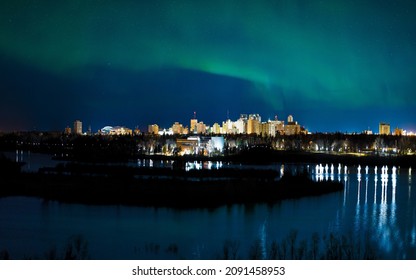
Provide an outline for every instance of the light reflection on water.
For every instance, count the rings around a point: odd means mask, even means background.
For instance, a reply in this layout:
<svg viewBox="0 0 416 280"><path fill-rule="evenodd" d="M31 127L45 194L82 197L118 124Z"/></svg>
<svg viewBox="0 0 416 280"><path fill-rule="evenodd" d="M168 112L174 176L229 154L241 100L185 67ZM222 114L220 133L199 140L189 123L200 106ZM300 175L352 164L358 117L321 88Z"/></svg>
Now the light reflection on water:
<svg viewBox="0 0 416 280"><path fill-rule="evenodd" d="M351 211L351 203L355 204L353 218L353 229L356 234L361 234L366 231L370 233L373 241L379 244L384 250L390 258L415 258L416 233L415 216L415 201L411 194L412 186L412 171L410 167L407 173L407 181L402 180L406 177L400 175L400 169L395 166L389 168L388 166L374 167L373 173L367 165L364 169L359 166L350 168L345 165L343 169L340 164L337 169L338 173L334 175L332 167L330 177L333 181L334 176L338 177L339 182L342 176L344 176L344 187L341 214L341 217L337 216L337 220L345 217L346 213ZM315 166L312 178L317 181L320 181L327 178L326 168L322 168L321 163ZM407 208L408 215L404 215L398 216L398 211ZM407 185L406 197L403 191ZM355 196L350 195L353 188ZM403 222L409 226L403 228ZM380 169L382 174L377 174ZM365 172L364 176L362 173L363 169Z"/></svg>

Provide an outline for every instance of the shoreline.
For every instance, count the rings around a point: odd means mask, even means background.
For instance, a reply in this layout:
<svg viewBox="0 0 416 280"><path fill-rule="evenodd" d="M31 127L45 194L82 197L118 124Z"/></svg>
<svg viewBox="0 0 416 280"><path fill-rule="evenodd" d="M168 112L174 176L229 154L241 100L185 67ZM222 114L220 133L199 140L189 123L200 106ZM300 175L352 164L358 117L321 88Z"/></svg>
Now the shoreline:
<svg viewBox="0 0 416 280"><path fill-rule="evenodd" d="M416 168L416 155L403 155L393 156L345 154L338 154L307 152L270 150L266 149L255 149L235 155L211 157L203 156L175 156L153 155L144 155L133 158L136 159L170 160L172 160L180 163L190 161L218 161L242 164L266 165L272 163L280 163L285 164L289 163L334 164L357 165L366 166L399 166L404 168L408 167L412 167Z"/></svg>

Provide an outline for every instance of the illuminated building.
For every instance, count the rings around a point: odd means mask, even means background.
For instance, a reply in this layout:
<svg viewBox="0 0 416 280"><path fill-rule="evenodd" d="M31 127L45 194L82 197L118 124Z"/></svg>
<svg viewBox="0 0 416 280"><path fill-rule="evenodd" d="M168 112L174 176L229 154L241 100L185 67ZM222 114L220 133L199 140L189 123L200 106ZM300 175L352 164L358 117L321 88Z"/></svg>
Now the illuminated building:
<svg viewBox="0 0 416 280"><path fill-rule="evenodd" d="M222 153L224 148L224 137L220 136L211 137L197 136L191 136L184 139L176 139L176 145L179 151L179 155L197 155L195 154L204 155L210 155L218 153Z"/></svg>
<svg viewBox="0 0 416 280"><path fill-rule="evenodd" d="M238 134L242 134L246 133L247 121L247 117L244 118L243 115L234 123L235 125L236 133Z"/></svg>
<svg viewBox="0 0 416 280"><path fill-rule="evenodd" d="M148 128L148 133L151 134L155 134L155 135L159 133L159 126L156 124L151 124L153 125L149 125Z"/></svg>
<svg viewBox="0 0 416 280"><path fill-rule="evenodd" d="M222 130L223 134L232 134L234 133L233 128L233 122L229 119L226 120L228 121L223 122Z"/></svg>
<svg viewBox="0 0 416 280"><path fill-rule="evenodd" d="M275 134L283 135L284 133L284 121L282 121L278 120L277 115L276 115L274 120L268 121L273 124L275 128Z"/></svg>
<svg viewBox="0 0 416 280"><path fill-rule="evenodd" d="M276 135L276 131L274 123L269 121L261 124L261 134L264 138L266 136L270 136L274 137Z"/></svg>
<svg viewBox="0 0 416 280"><path fill-rule="evenodd" d="M74 123L74 133L80 135L82 134L82 122L80 120L76 120Z"/></svg>
<svg viewBox="0 0 416 280"><path fill-rule="evenodd" d="M69 135L69 133L70 135L72 131L70 127L68 125L65 129L65 134Z"/></svg>
<svg viewBox="0 0 416 280"><path fill-rule="evenodd" d="M404 135L404 130L403 129L395 128L393 135L398 136L400 136Z"/></svg>
<svg viewBox="0 0 416 280"><path fill-rule="evenodd" d="M255 134L259 135L260 133L260 126L261 118L259 114L250 114L247 123L247 134Z"/></svg>
<svg viewBox="0 0 416 280"><path fill-rule="evenodd" d="M224 137L220 136L221 137L211 137L211 138L208 142L207 148L208 146L208 151L210 154L213 153L217 152L222 153L224 148L224 142L225 144Z"/></svg>
<svg viewBox="0 0 416 280"><path fill-rule="evenodd" d="M368 130L364 130L362 133L366 135L372 135L373 133L369 128Z"/></svg>
<svg viewBox="0 0 416 280"><path fill-rule="evenodd" d="M106 126L100 130L100 133L103 135L132 135L133 132L132 129L126 128L127 127L117 126L113 127L111 126Z"/></svg>
<svg viewBox="0 0 416 280"><path fill-rule="evenodd" d="M206 132L206 125L202 122L200 122L196 124L196 130L197 134L205 134Z"/></svg>
<svg viewBox="0 0 416 280"><path fill-rule="evenodd" d="M178 122L175 122L172 127L173 134L183 134L183 129L184 131L183 125Z"/></svg>
<svg viewBox="0 0 416 280"><path fill-rule="evenodd" d="M387 123L380 122L379 125L379 134L382 135L389 135L390 133L390 125L391 124Z"/></svg>
<svg viewBox="0 0 416 280"><path fill-rule="evenodd" d="M292 115L289 115L288 118L288 122L284 127L284 134L287 135L296 135L301 133L301 128L299 124L295 121L294 120Z"/></svg>
<svg viewBox="0 0 416 280"><path fill-rule="evenodd" d="M190 121L190 127L189 132L192 133L197 133L197 127L198 121L196 117L196 112L194 112L194 116L193 117Z"/></svg>
<svg viewBox="0 0 416 280"><path fill-rule="evenodd" d="M200 138L198 137L192 136L194 137L189 137L186 139L176 139L176 145L179 151L180 155L184 155L197 154L200 141Z"/></svg>
<svg viewBox="0 0 416 280"><path fill-rule="evenodd" d="M221 128L219 124L218 123L214 123L212 127L211 132L214 134L220 134L221 132Z"/></svg>

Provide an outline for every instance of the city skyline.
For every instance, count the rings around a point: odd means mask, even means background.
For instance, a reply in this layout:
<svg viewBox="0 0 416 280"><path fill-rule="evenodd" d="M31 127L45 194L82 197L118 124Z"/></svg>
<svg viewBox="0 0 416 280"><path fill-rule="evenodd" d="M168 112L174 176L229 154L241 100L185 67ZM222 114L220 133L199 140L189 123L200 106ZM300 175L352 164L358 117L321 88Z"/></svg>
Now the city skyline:
<svg viewBox="0 0 416 280"><path fill-rule="evenodd" d="M110 135L135 135L143 133L147 134L172 135L176 134L187 135L200 134L198 135L209 134L255 134L262 136L293 135L300 134L329 133L364 134L407 136L412 136L416 135L415 131L393 125L388 122L379 121L378 126L375 130L368 127L359 131L308 131L305 124L298 122L292 115L288 115L286 120L278 119L276 114L274 119L262 119L261 114L240 114L239 118L233 120L227 113L227 119L213 123L207 123L202 120L197 118L197 113L193 111L193 116L188 120L188 124L176 121L172 122L167 126L161 126L156 123L151 123L146 126L141 127L137 126L134 128L122 125L107 125L93 132L90 124L87 131L82 132L82 121L76 120L73 127L67 126L63 130L65 134L82 134L91 135L95 134Z"/></svg>
<svg viewBox="0 0 416 280"><path fill-rule="evenodd" d="M154 1L147 3L132 1L72 1L68 3L40 3L30 0L4 2L0 4L0 33L3 38L0 43L0 95L0 131L33 130L60 130L78 118L91 125L94 131L109 124L146 128L151 122L167 128L171 121L186 123L195 110L204 122L212 124L230 117L236 117L242 112L257 112L266 119L273 119L276 113L281 120L291 114L311 132L359 132L369 128L376 132L380 121L390 122L391 126L416 131L416 73L416 33L416 4L412 1L321 1L317 2L305 1L212 1L205 3L190 1Z"/></svg>

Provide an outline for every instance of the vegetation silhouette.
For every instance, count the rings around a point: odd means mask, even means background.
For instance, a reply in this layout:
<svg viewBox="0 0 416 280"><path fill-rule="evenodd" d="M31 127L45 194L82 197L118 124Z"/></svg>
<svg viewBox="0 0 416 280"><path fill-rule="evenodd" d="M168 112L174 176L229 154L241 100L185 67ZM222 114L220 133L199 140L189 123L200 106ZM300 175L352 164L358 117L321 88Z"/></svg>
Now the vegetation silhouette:
<svg viewBox="0 0 416 280"><path fill-rule="evenodd" d="M190 171L161 168L141 168L112 165L107 165L67 163L68 164L60 164L53 168L41 168L38 173L27 173L23 172L7 175L7 183L0 190L0 196L34 196L49 200L56 200L62 202L92 204L121 204L159 207L192 208L208 208L237 203L243 204L262 203L274 203L282 199L319 195L342 190L342 183L333 181L312 181L307 174L286 174L278 180L278 172L273 170L243 169L194 170Z"/></svg>

